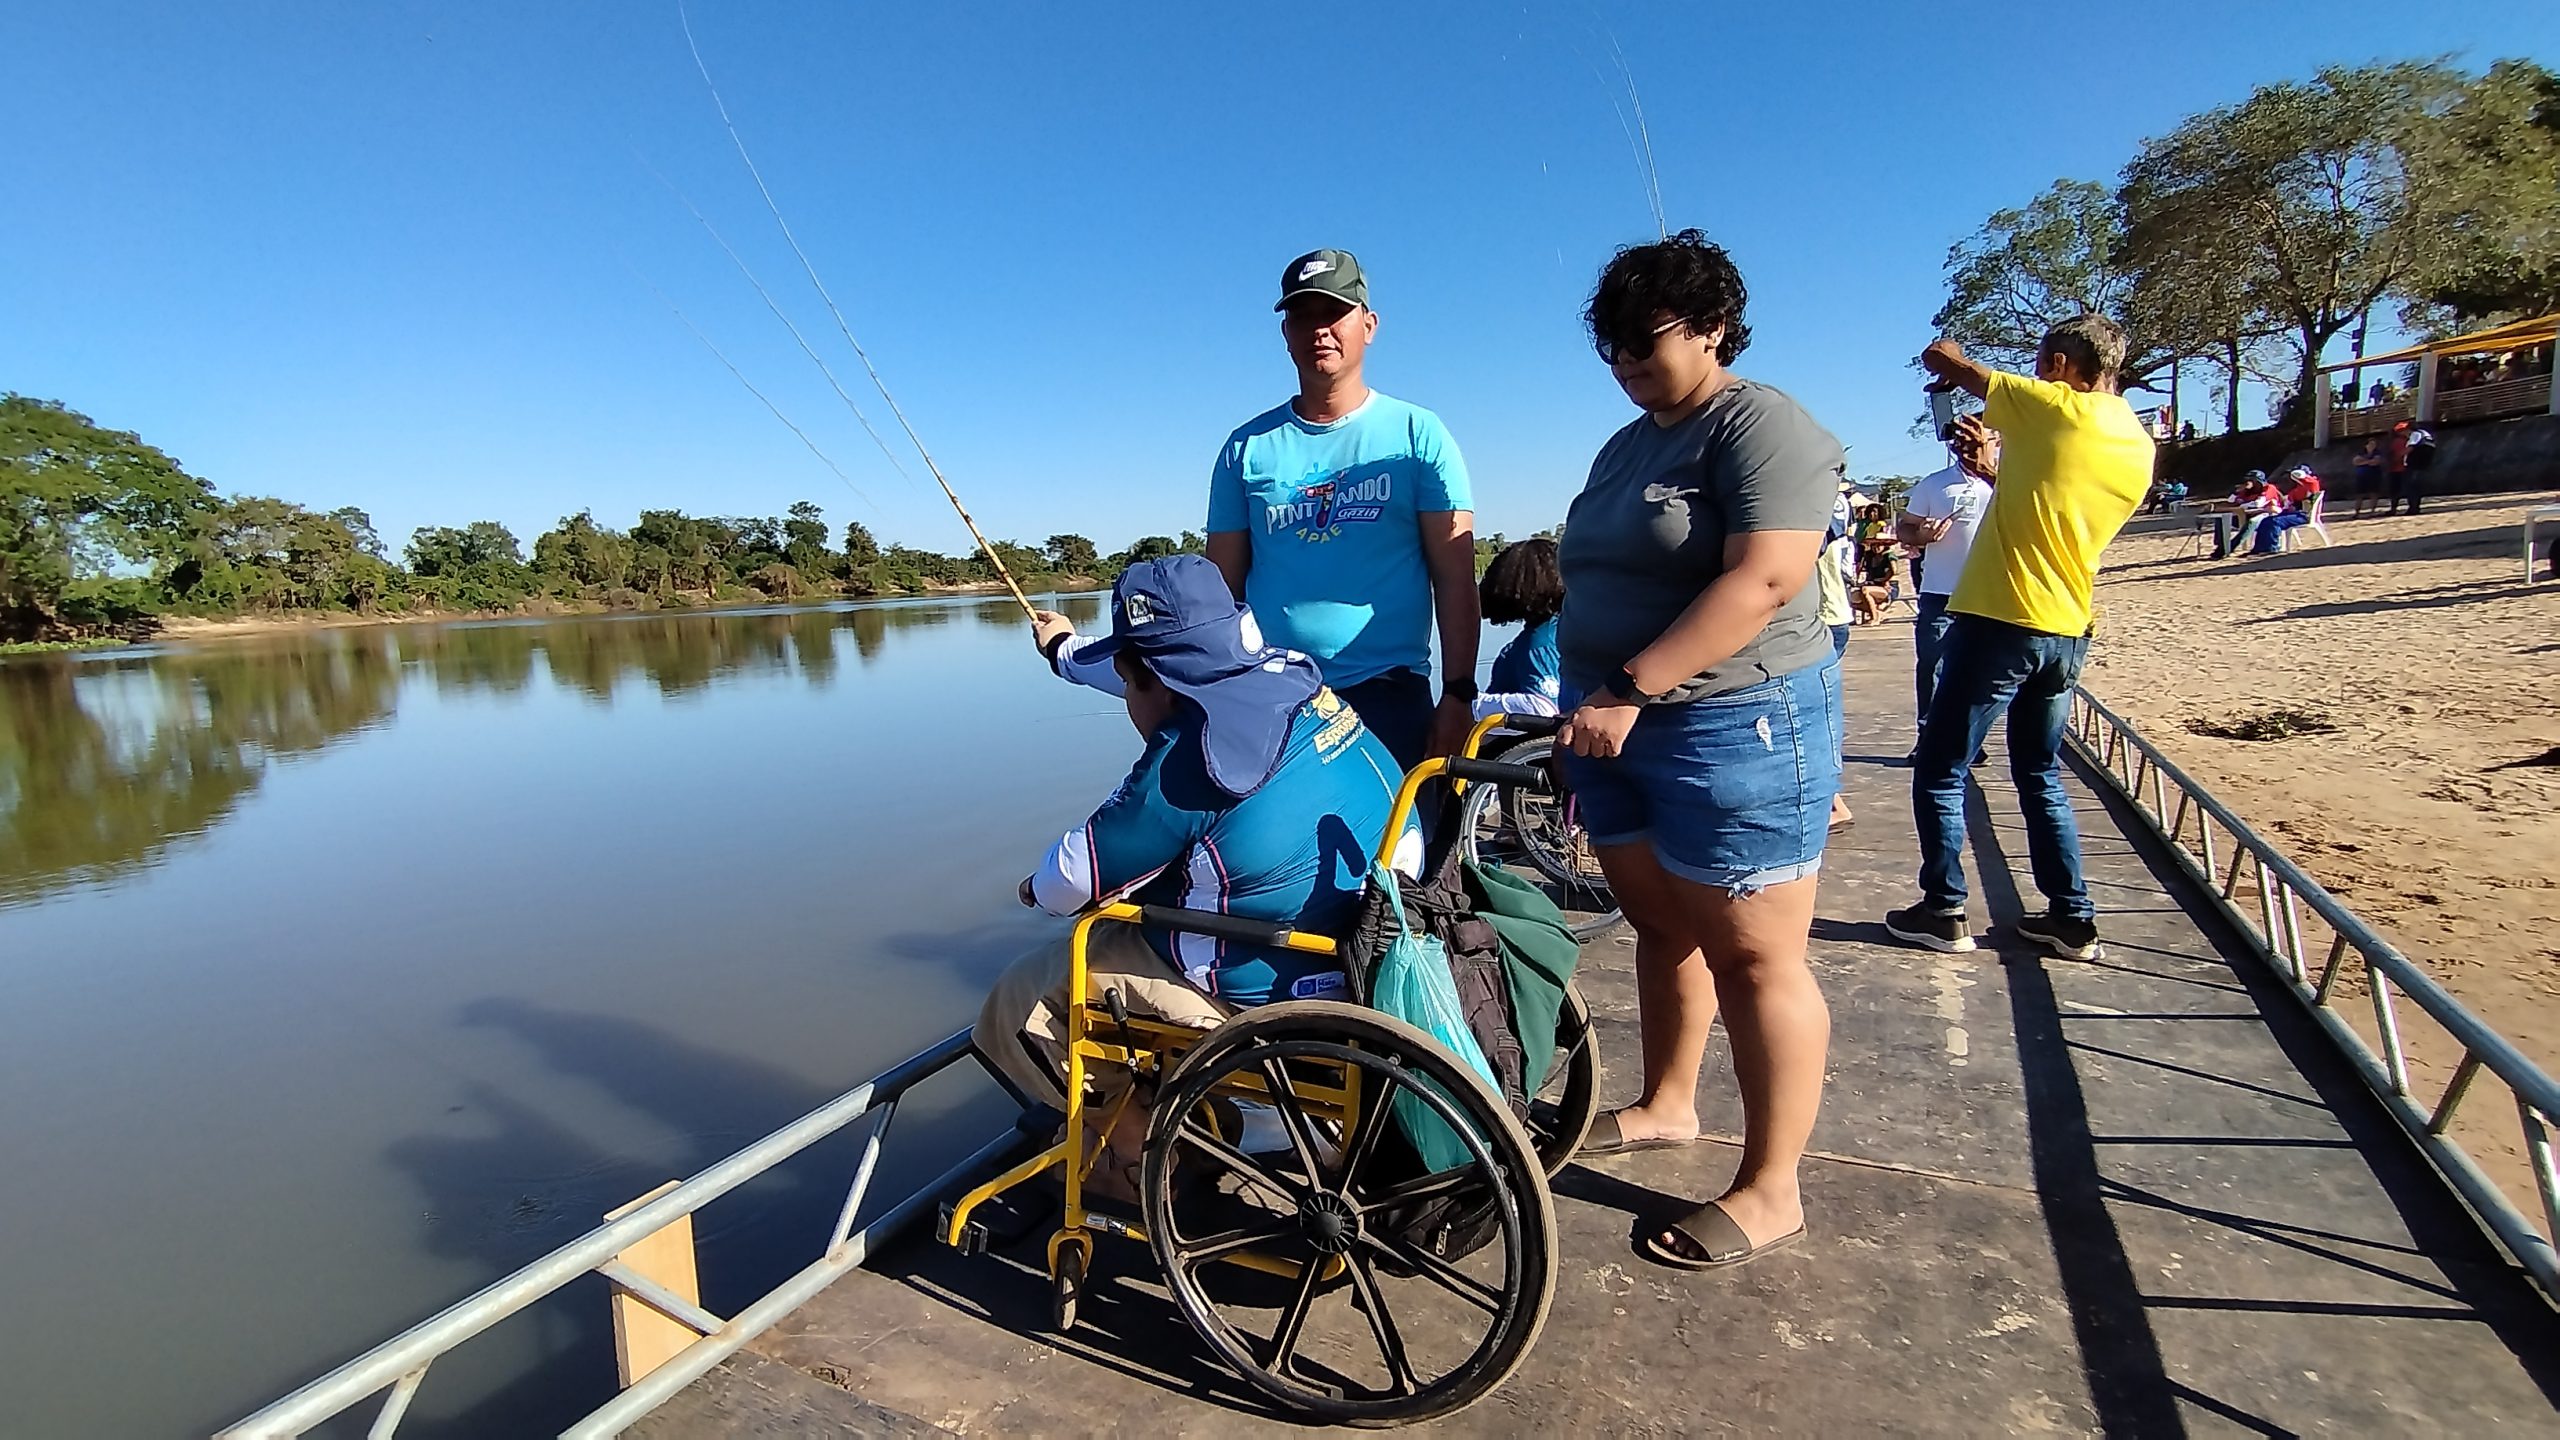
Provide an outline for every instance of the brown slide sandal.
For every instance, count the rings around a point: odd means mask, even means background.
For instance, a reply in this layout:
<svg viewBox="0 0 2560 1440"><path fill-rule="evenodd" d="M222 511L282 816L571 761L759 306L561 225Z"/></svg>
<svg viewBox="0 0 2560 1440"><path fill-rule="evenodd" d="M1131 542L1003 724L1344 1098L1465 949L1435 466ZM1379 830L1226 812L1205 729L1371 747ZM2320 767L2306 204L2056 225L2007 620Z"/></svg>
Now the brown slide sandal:
<svg viewBox="0 0 2560 1440"><path fill-rule="evenodd" d="M1575 1153L1577 1158L1593 1158L1663 1149L1680 1148L1697 1143L1699 1137L1630 1139L1625 1137L1620 1119L1621 1111L1610 1111L1594 1122L1589 1136Z"/></svg>
<svg viewBox="0 0 2560 1440"><path fill-rule="evenodd" d="M1759 1256L1787 1246L1806 1234L1804 1225L1754 1248L1742 1228L1715 1202L1707 1202L1638 1241L1638 1248L1647 1258L1670 1267L1696 1271L1717 1270L1739 1266ZM1696 1247L1703 1257L1671 1248L1661 1241L1664 1231L1677 1233Z"/></svg>

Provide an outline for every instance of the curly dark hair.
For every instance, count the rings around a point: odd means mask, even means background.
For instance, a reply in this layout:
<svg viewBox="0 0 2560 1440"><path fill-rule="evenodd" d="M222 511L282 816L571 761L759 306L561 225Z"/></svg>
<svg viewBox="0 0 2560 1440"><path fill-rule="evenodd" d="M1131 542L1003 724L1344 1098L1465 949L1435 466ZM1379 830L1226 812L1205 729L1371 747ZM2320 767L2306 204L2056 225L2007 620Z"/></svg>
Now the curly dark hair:
<svg viewBox="0 0 2560 1440"><path fill-rule="evenodd" d="M1499 624L1517 623L1536 624L1559 614L1564 596L1556 541L1541 536L1509 545L1494 556L1480 582L1480 600L1484 619Z"/></svg>
<svg viewBox="0 0 2560 1440"><path fill-rule="evenodd" d="M1704 334L1722 324L1725 332L1716 352L1720 362L1730 364L1750 343L1750 329L1743 319L1748 298L1745 284L1727 252L1694 227L1653 243L1622 247L1604 267L1583 314L1593 340L1640 346L1665 311L1686 321L1693 332Z"/></svg>

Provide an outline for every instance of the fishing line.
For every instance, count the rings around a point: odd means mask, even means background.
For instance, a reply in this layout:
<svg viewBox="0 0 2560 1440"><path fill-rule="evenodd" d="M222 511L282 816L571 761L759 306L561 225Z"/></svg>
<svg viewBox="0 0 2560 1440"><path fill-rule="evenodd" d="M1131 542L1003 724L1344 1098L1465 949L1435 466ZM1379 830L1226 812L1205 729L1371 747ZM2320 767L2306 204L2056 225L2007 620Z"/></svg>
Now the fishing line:
<svg viewBox="0 0 2560 1440"><path fill-rule="evenodd" d="M634 158L674 195L726 254L774 316L784 325L804 354L816 364L833 389L902 478L912 479L899 457L840 383L829 367L735 249L686 194L635 150Z"/></svg>
<svg viewBox="0 0 2560 1440"><path fill-rule="evenodd" d="M809 449L842 482L877 513L886 515L828 454L768 396L752 382L673 300L626 259L625 266L713 355L746 390L757 399Z"/></svg>
<svg viewBox="0 0 2560 1440"><path fill-rule="evenodd" d="M675 0L679 18L694 63L726 131L776 225L815 290L892 413L979 548L1028 618L1037 615L1034 609L933 458L890 391L788 225L732 119L703 59L692 31L684 0Z"/></svg>
<svg viewBox="0 0 2560 1440"><path fill-rule="evenodd" d="M1604 20L1602 30L1623 80L1634 115L1636 131L1642 142L1641 156L1648 187L1648 199L1660 237L1668 237L1666 212L1661 196L1658 173L1638 90L1634 78L1616 38Z"/></svg>

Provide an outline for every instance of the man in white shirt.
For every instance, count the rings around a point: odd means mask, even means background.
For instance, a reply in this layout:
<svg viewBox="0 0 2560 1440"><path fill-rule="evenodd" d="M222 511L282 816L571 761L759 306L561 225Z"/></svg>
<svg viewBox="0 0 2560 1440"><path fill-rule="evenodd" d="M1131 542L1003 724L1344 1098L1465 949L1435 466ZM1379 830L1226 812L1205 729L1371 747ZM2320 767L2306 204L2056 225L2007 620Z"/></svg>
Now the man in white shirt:
<svg viewBox="0 0 2560 1440"><path fill-rule="evenodd" d="M1975 532L1989 503L1998 466L1999 436L1974 415L1959 417L1947 442L1955 463L1916 482L1897 521L1897 539L1906 546L1921 551L1915 627L1916 670L1915 679L1919 715L1926 717L1935 688L1943 645L1951 621L1947 604L1961 577Z"/></svg>

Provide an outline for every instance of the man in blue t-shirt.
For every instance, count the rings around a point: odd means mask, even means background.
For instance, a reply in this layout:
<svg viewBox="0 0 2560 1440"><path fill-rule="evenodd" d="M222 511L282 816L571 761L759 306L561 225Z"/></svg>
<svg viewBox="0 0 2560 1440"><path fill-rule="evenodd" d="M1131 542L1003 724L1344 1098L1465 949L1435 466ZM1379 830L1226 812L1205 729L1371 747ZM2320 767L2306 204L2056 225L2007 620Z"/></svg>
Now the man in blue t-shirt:
<svg viewBox="0 0 2560 1440"><path fill-rule="evenodd" d="M1317 250L1292 261L1282 276L1281 329L1298 376L1297 395L1232 432L1214 463L1207 514L1207 551L1236 595L1250 604L1273 643L1312 656L1326 680L1408 769L1432 749L1455 750L1469 724L1480 625L1474 575L1473 500L1463 458L1437 415L1366 387L1363 358L1378 326L1360 265L1348 251ZM1430 692L1431 629L1436 614L1444 679L1436 709Z"/></svg>
<svg viewBox="0 0 2560 1440"><path fill-rule="evenodd" d="M1100 808L1061 838L1019 890L1023 903L1064 917L1117 897L1276 922L1313 934L1346 935L1357 911L1371 852L1386 824L1402 771L1354 712L1326 688L1307 657L1267 646L1212 564L1197 555L1176 555L1131 566L1113 589L1111 636L1076 644L1077 664L1111 666L1145 748L1132 770ZM1288 999L1348 998L1347 977L1332 957L1119 923L1102 923L1088 936L1089 995L1116 987L1132 1011L1206 1029L1235 1009ZM979 1051L1029 1098L1062 1108L1070 952L1064 939L1018 962L992 989L973 1034ZM1420 874L1421 836L1409 822L1391 862L1407 875ZM1070 630L1049 637L1053 665L1075 637Z"/></svg>

